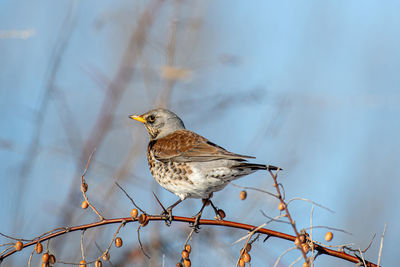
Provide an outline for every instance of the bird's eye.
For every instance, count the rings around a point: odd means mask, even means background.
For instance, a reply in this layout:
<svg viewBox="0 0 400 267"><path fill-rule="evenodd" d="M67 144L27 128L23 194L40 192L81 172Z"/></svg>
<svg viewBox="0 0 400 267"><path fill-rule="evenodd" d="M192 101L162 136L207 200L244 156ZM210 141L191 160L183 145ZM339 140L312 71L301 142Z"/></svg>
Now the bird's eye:
<svg viewBox="0 0 400 267"><path fill-rule="evenodd" d="M147 119L147 120L149 123L153 123L155 120L155 116L154 115L150 115Z"/></svg>

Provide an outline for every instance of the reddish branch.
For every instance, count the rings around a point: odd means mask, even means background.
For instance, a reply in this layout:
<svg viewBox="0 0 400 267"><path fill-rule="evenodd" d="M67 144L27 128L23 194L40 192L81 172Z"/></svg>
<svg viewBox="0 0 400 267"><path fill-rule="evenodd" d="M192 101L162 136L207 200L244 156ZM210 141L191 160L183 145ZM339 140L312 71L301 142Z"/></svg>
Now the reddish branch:
<svg viewBox="0 0 400 267"><path fill-rule="evenodd" d="M300 241L300 236L295 225L295 223L293 219L292 219L286 204L284 200L280 191L279 185L277 181L277 175L279 171L279 167L275 174L270 170L269 171L274 181L274 186L278 194L277 197L283 206L285 210L286 215L296 235L296 239L297 237ZM302 253L303 257L307 263L307 257L306 252L301 248L303 247L299 246L299 249Z"/></svg>
<svg viewBox="0 0 400 267"><path fill-rule="evenodd" d="M70 232L87 229L109 224L113 224L126 222L127 223L137 221L137 220L130 217L125 218L105 219L101 221L80 226L68 227L62 230L58 230L27 243L23 244L23 248L35 245L36 243L45 241L55 237L63 235ZM211 225L228 227L252 231L257 228L256 226L230 221L221 220L221 221L201 219L198 225ZM320 253L342 259L354 263L361 263L358 257L346 253L326 248L318 244L314 244L314 249ZM294 236L264 228L260 228L255 232L295 242L295 236ZM196 218L173 216L172 220L178 222L194 223ZM165 221L165 216L159 216L148 215L149 221ZM7 252L0 256L0 263L7 257L17 252L14 248L13 250ZM365 261L367 267L378 267L377 265L368 261Z"/></svg>

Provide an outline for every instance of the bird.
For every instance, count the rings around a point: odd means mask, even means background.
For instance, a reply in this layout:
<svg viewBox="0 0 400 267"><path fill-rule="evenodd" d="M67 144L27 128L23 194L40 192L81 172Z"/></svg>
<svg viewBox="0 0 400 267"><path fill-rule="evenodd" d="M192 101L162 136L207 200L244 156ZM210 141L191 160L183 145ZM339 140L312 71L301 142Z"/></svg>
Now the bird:
<svg viewBox="0 0 400 267"><path fill-rule="evenodd" d="M165 189L179 197L179 200L167 209L169 216L172 216L171 212L173 207L188 198L202 198L204 204L201 210L198 214L199 215L214 193L221 190L234 180L252 173L259 170L278 170L278 167L267 165L247 162L254 157L233 153L210 141L204 137L192 131L186 129L182 120L174 113L167 109L159 108L148 111L141 115L130 115L129 118L143 123L149 135L149 142L147 148L147 158L150 171L155 180ZM217 208L211 203L217 214Z"/></svg>

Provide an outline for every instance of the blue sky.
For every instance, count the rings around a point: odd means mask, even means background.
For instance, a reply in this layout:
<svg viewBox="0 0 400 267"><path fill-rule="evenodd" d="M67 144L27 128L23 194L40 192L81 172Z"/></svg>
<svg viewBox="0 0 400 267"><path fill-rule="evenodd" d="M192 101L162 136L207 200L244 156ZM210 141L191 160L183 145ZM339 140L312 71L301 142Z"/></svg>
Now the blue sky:
<svg viewBox="0 0 400 267"><path fill-rule="evenodd" d="M187 127L234 152L257 156L257 161L279 165L285 169L281 177L288 198L297 196L311 199L336 211L335 215L316 208L313 219L315 225L325 225L344 229L354 235L335 234L334 244L352 243L363 248L367 246L374 233L378 235L365 256L376 263L380 239L385 222L388 226L383 251L382 265L393 266L397 260L394 253L399 251L399 207L400 113L400 18L397 14L400 7L399 1L313 1L291 2L256 1L250 4L239 1L198 1L187 3L155 3L154 20L139 58L130 70L133 74L113 112L113 120L97 150L87 178L93 199L110 218L129 214L129 202L115 189L114 181L120 181L150 212L160 212L150 192L155 191L165 203L172 203L176 197L162 189L151 178L145 160L147 137L143 127L126 118L128 114L145 112L155 106L167 89L159 69L167 64L168 48L175 21L177 26L173 65L191 72L188 79L175 81L171 95L164 103L181 116ZM0 156L1 166L0 209L0 232L16 236L31 237L66 223L75 225L95 220L92 215L80 210L79 179L84 163L81 159L84 145L94 138L92 130L99 116L108 85L116 76L130 37L149 1L56 1L23 2L2 0L0 4ZM244 202L238 200L239 189L230 186L215 195L215 202L227 212L229 220L242 220L258 225L265 221L259 210L275 215L277 202L265 195L249 192L249 199ZM259 242L253 256L253 265L258 266L275 260L290 244L272 240L269 245ZM229 232L234 238L227 238L224 231L217 243L231 255L219 264L231 265L239 248L229 245L245 233ZM309 226L311 205L298 202L291 207L299 228ZM273 189L267 175L258 173L235 182L242 185ZM196 214L200 201L190 200L176 211L189 216ZM126 244L136 247L135 227L131 226L125 233ZM338 260L320 256L315 266L337 266ZM38 141L33 160L26 157L38 131ZM15 255L8 262L11 266L28 260L26 253L19 257ZM282 266L288 266L298 255L293 252L282 259ZM177 256L167 258L167 263L173 263L178 257L180 242L171 245ZM109 229L96 238L105 244L113 230ZM270 228L291 233L291 228L273 223ZM158 224L154 228L167 234L182 228L165 229ZM63 251L59 257L66 259L80 256ZM70 222L62 218L66 210L72 214ZM200 233L193 242L200 248L202 238ZM29 164L29 171L21 176L21 168ZM316 230L317 238L322 239L325 230ZM144 233L144 238L151 240L150 233ZM69 245L80 244L79 238ZM55 81L49 87L51 74ZM21 38L27 31L32 36ZM46 89L52 92L46 99ZM38 120L40 109L44 115Z"/></svg>

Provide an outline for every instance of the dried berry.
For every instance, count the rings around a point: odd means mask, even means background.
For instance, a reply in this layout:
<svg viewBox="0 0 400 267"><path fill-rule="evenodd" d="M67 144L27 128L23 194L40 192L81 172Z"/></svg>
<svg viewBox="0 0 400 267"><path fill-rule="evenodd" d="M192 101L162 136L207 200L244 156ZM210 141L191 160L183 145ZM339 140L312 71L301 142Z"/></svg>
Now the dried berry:
<svg viewBox="0 0 400 267"><path fill-rule="evenodd" d="M119 237L118 236L115 240L115 246L119 248L120 247L123 245L123 242L121 238Z"/></svg>
<svg viewBox="0 0 400 267"><path fill-rule="evenodd" d="M81 208L84 209L88 208L88 202L85 200L84 200L81 205Z"/></svg>
<svg viewBox="0 0 400 267"><path fill-rule="evenodd" d="M79 267L86 267L86 262L83 260L81 260L79 264Z"/></svg>
<svg viewBox="0 0 400 267"><path fill-rule="evenodd" d="M56 261L56 259L54 255L52 254L50 254L49 257L49 262L50 264L54 264Z"/></svg>
<svg viewBox="0 0 400 267"><path fill-rule="evenodd" d="M239 196L240 200L245 200L247 197L247 193L244 189L243 191L241 191Z"/></svg>
<svg viewBox="0 0 400 267"><path fill-rule="evenodd" d="M138 219L139 222L143 227L147 225L149 221L149 219L147 215L145 214L141 214Z"/></svg>
<svg viewBox="0 0 400 267"><path fill-rule="evenodd" d="M102 267L102 262L100 260L96 260L95 263L95 267Z"/></svg>
<svg viewBox="0 0 400 267"><path fill-rule="evenodd" d="M44 253L42 256L42 262L47 263L49 260L49 254L48 253Z"/></svg>
<svg viewBox="0 0 400 267"><path fill-rule="evenodd" d="M18 251L22 250L23 246L23 243L21 241L17 241L15 245L14 246L16 251Z"/></svg>
<svg viewBox="0 0 400 267"><path fill-rule="evenodd" d="M102 258L104 261L108 261L110 259L110 255L111 254L107 253L103 255Z"/></svg>
<svg viewBox="0 0 400 267"><path fill-rule="evenodd" d="M187 244L185 247L185 250L189 253L191 253L191 245Z"/></svg>
<svg viewBox="0 0 400 267"><path fill-rule="evenodd" d="M41 254L43 250L43 247L41 243L37 243L35 246L35 250L37 254Z"/></svg>
<svg viewBox="0 0 400 267"><path fill-rule="evenodd" d="M250 262L251 261L251 257L249 253L245 252L244 254L243 252L242 258L244 261L245 262Z"/></svg>
<svg viewBox="0 0 400 267"><path fill-rule="evenodd" d="M239 261L239 267L245 267L245 261L241 258Z"/></svg>
<svg viewBox="0 0 400 267"><path fill-rule="evenodd" d="M251 251L252 246L249 242L246 247L246 251L249 252Z"/></svg>
<svg viewBox="0 0 400 267"><path fill-rule="evenodd" d="M187 267L191 267L191 263L190 259L185 259L184 262L184 266Z"/></svg>
<svg viewBox="0 0 400 267"><path fill-rule="evenodd" d="M285 205L282 201L280 204L279 202L278 208L281 212L282 211L285 209Z"/></svg>
<svg viewBox="0 0 400 267"><path fill-rule="evenodd" d="M185 250L183 250L181 254L183 259L188 259L189 257L189 252Z"/></svg>
<svg viewBox="0 0 400 267"><path fill-rule="evenodd" d="M130 214L133 219L136 219L138 215L138 210L134 208L135 209L132 209Z"/></svg>
<svg viewBox="0 0 400 267"><path fill-rule="evenodd" d="M331 232L327 232L325 236L325 240L329 242L330 241L333 239L333 233Z"/></svg>

